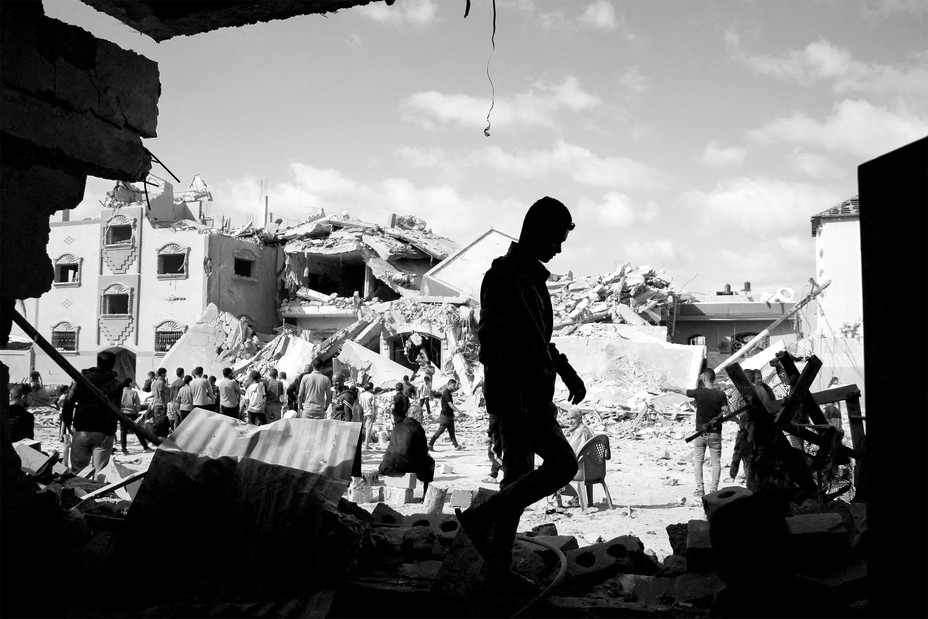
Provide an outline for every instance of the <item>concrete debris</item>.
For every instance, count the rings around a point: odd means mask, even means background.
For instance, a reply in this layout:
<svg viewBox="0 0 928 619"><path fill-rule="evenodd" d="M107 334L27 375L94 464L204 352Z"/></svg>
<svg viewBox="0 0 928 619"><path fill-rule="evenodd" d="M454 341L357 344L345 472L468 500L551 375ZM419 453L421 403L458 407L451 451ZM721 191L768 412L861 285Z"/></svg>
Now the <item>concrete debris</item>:
<svg viewBox="0 0 928 619"><path fill-rule="evenodd" d="M246 321L240 320L230 313L219 310L214 303L210 303L194 325L190 326L159 362L162 367L203 367L206 375L222 376L222 368L236 365L254 358L261 346L260 340ZM247 365L237 368L243 372Z"/></svg>

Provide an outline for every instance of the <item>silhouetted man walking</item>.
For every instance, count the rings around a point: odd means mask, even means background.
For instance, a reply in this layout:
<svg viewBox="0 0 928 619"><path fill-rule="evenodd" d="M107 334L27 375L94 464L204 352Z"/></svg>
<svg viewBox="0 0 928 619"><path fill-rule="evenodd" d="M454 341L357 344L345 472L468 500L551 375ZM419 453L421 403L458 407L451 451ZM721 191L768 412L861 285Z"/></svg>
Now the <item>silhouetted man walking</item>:
<svg viewBox="0 0 928 619"><path fill-rule="evenodd" d="M503 451L502 457L504 476L499 492L481 504L456 512L461 525L488 564L488 581L502 590L526 584L510 570L512 545L521 515L527 506L554 493L572 480L578 469L576 457L557 421L553 399L556 373L561 376L570 393L570 401L576 405L586 396L585 386L564 355L552 344L553 310L546 283L550 274L543 265L557 255L574 225L569 211L561 202L546 196L533 204L526 214L518 243L512 243L507 254L495 260L483 280L480 297L481 313L478 329L481 362L486 366L484 391L488 412L499 419ZM536 453L544 459L538 470L533 467Z"/></svg>

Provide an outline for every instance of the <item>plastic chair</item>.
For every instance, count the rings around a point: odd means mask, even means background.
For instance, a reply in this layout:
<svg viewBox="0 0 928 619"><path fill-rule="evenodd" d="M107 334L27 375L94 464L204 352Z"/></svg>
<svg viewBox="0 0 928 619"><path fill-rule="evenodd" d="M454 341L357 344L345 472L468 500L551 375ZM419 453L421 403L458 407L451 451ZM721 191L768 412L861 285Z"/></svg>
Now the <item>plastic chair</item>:
<svg viewBox="0 0 928 619"><path fill-rule="evenodd" d="M579 470L573 481L578 482L577 487L582 513L587 513L588 507L593 501L593 485L598 483L602 485L606 496L608 508L615 509L607 486L605 482L606 470L606 460L611 459L611 454L608 435L600 434L594 436L581 446L577 456ZM561 495L557 494L557 506L562 507Z"/></svg>

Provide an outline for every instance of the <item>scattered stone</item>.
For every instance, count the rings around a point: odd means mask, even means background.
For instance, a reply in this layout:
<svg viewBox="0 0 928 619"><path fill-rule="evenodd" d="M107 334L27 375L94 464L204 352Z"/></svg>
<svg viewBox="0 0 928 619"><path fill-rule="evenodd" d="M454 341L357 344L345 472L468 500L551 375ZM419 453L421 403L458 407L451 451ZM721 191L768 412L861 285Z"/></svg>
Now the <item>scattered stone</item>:
<svg viewBox="0 0 928 619"><path fill-rule="evenodd" d="M674 555L685 556L689 524L683 523L673 524L667 525L666 529L672 550Z"/></svg>
<svg viewBox="0 0 928 619"><path fill-rule="evenodd" d="M441 474L445 474L445 475L454 473L454 468L449 464L445 463L444 465L443 463L440 470Z"/></svg>
<svg viewBox="0 0 928 619"><path fill-rule="evenodd" d="M559 536L556 525L553 523L544 523L533 527L532 526L531 532L526 534L531 537L535 535L552 536Z"/></svg>
<svg viewBox="0 0 928 619"><path fill-rule="evenodd" d="M388 486L384 488L384 502L390 505L402 505L410 503L413 501L414 489L392 487Z"/></svg>

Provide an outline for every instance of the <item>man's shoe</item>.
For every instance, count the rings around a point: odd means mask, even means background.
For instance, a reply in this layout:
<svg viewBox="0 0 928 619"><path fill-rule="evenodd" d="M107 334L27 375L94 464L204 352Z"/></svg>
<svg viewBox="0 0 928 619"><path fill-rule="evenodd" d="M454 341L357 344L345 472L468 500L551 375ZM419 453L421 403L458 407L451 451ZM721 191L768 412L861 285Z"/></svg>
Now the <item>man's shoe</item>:
<svg viewBox="0 0 928 619"><path fill-rule="evenodd" d="M698 490L698 489L694 492L694 496L698 498L700 498L704 496L704 494L703 490Z"/></svg>
<svg viewBox="0 0 928 619"><path fill-rule="evenodd" d="M462 445L456 445L452 448L454 448L454 450L460 451L466 448Z"/></svg>
<svg viewBox="0 0 928 619"><path fill-rule="evenodd" d="M461 528L467 535L475 549L486 562L490 565L495 565L496 560L493 549L489 526L472 513L468 513L469 510L462 511L460 508L455 508L454 512Z"/></svg>
<svg viewBox="0 0 928 619"><path fill-rule="evenodd" d="M490 476L484 479L483 479L481 483L498 484L499 480L495 477Z"/></svg>

